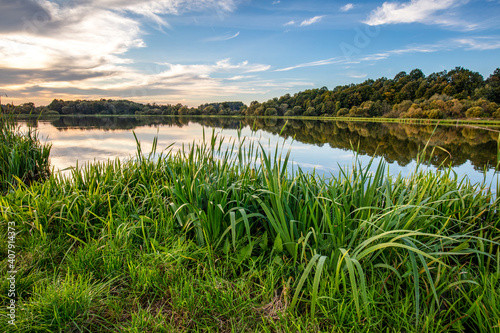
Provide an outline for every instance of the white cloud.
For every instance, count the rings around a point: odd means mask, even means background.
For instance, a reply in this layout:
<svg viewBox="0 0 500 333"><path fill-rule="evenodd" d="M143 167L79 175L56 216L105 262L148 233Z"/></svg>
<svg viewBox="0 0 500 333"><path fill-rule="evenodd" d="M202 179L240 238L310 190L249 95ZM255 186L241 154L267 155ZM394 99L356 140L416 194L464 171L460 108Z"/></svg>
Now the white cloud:
<svg viewBox="0 0 500 333"><path fill-rule="evenodd" d="M142 35L140 18L127 16L128 11L152 19L165 27L167 23L158 15L167 14L178 14L185 11L211 8L217 11L230 11L234 9L234 0L149 0L140 2L129 0L93 0L78 2L61 2L42 0L33 2L37 5L32 14L23 12L18 21L27 21L15 30L0 26L0 55L2 60L0 68L37 69L68 69L68 71L79 69L93 71L106 65L109 70L113 70L113 66L133 62L122 55L130 49L145 46ZM219 39L225 40L237 37L239 33ZM11 6L24 6L24 4L14 2Z"/></svg>
<svg viewBox="0 0 500 333"><path fill-rule="evenodd" d="M239 36L240 34L239 30L238 32L234 34L228 35L217 36L205 39L206 42L226 41L233 39Z"/></svg>
<svg viewBox="0 0 500 333"><path fill-rule="evenodd" d="M0 33L0 49L10 50L1 54L2 62L0 67L24 69L43 69L66 68L70 70L77 68L92 70L105 64L115 64L130 63L130 59L119 57L130 48L141 47L145 45L140 36L141 32L139 24L130 18L123 17L116 13L95 8L90 15L86 7L66 9L53 5L46 8L51 17L50 21L39 22L37 26L33 26L30 30L9 32L4 34ZM75 24L75 17L79 19Z"/></svg>
<svg viewBox="0 0 500 333"><path fill-rule="evenodd" d="M16 96L32 99L34 91L47 103L55 97L72 99L80 97L86 99L98 99L103 97L133 99L139 102L148 102L152 100L161 101L165 103L176 103L180 101L202 102L215 97L248 94L257 94L267 92L272 84L282 85L272 80L265 81L252 74L269 70L271 66L263 64L252 64L247 61L236 63L231 62L230 59L225 59L209 64L192 64L188 65L175 63L158 64L156 68L147 70L140 70L125 66L111 65L112 71L105 75L96 76L76 81L58 81L40 80L36 83L30 82L9 86L5 88L0 84L0 90L12 91L16 89Z"/></svg>
<svg viewBox="0 0 500 333"><path fill-rule="evenodd" d="M126 0L91 0L94 7L100 7L111 10L122 11L129 11L146 17L152 19L159 24L167 26L167 22L158 15L171 14L178 15L187 12L204 10L210 8L220 12L229 12L234 10L235 6L235 0L148 0L144 1Z"/></svg>
<svg viewBox="0 0 500 333"><path fill-rule="evenodd" d="M316 16L309 19L303 20L300 24L300 26L307 26L311 25L320 21L324 16Z"/></svg>
<svg viewBox="0 0 500 333"><path fill-rule="evenodd" d="M337 58L332 58L316 61L304 63L284 68L274 70L276 71L287 71L299 68L309 67L327 65L336 63L343 62L343 58L335 57Z"/></svg>
<svg viewBox="0 0 500 333"><path fill-rule="evenodd" d="M341 7L340 10L340 11L345 12L346 12L354 8L354 5L351 3L347 3L347 4Z"/></svg>
<svg viewBox="0 0 500 333"><path fill-rule="evenodd" d="M477 37L475 38L465 38L455 39L454 41L463 47L468 50L489 50L500 49L500 37Z"/></svg>
<svg viewBox="0 0 500 333"><path fill-rule="evenodd" d="M404 3L394 2L385 2L379 7L370 13L369 17L363 22L369 25L398 24L396 23L415 23L436 24L452 26L460 24L461 23L454 18L445 16L449 13L440 13L443 11L448 11L453 7L461 5L466 2L462 0L412 0L409 2Z"/></svg>
<svg viewBox="0 0 500 333"><path fill-rule="evenodd" d="M253 75L246 76L241 74L257 72L268 70L270 66L259 64L250 64L246 61L238 63L233 63L228 59L224 59L212 64L197 64L189 65L165 63L166 69L149 75L146 82L141 82L141 73L136 74L135 82L131 82L131 86L144 84L147 89L171 89L180 90L189 95L197 96L202 95L212 95L217 96L231 92L236 92L243 93L250 89L245 79L253 78ZM223 81L242 81L231 85L223 84Z"/></svg>
<svg viewBox="0 0 500 333"><path fill-rule="evenodd" d="M366 62L369 61L377 61L386 59L394 55L399 55L411 53L431 53L439 51L448 48L447 44L443 43L435 45L411 46L407 47L407 48L391 50L384 52L376 53L359 58L358 60Z"/></svg>
<svg viewBox="0 0 500 333"><path fill-rule="evenodd" d="M154 68L141 68L142 64L135 64L125 53L133 48L144 47L142 25L145 20L141 16L162 26L168 26L163 14L177 15L190 10L214 11L217 15L234 9L234 1L197 0L191 1L175 0L169 1L163 0L137 2L130 0L93 0L77 2L64 2L33 0L38 2L28 14L26 7L16 11L29 19L43 11L43 18L37 17L27 28L19 24L14 28L0 23L0 77L4 78L0 84L0 91L7 91L16 103L28 100L46 104L55 97L68 99L81 98L89 99L110 98L132 98L138 101L160 100L166 103L182 101L203 101L215 97L269 92L269 84L281 85L273 80L262 80L256 74L269 70L271 66L264 64L254 64L247 61L235 62L225 59L212 63L197 64L161 63ZM211 38L213 40L228 40L240 36L236 33ZM10 7L23 5L15 2ZM15 22L23 21L21 15Z"/></svg>
<svg viewBox="0 0 500 333"><path fill-rule="evenodd" d="M355 78L355 79L359 79L366 78L367 76L367 74L348 74L348 77Z"/></svg>
<svg viewBox="0 0 500 333"><path fill-rule="evenodd" d="M324 16L316 16L311 18L303 20L300 24L297 22L293 20L288 21L287 23L283 24L283 26L297 26L297 25L302 27L311 25L320 21Z"/></svg>
<svg viewBox="0 0 500 333"><path fill-rule="evenodd" d="M239 81L245 79L251 78L255 78L255 75L237 75L227 78L225 78L225 80L232 81Z"/></svg>

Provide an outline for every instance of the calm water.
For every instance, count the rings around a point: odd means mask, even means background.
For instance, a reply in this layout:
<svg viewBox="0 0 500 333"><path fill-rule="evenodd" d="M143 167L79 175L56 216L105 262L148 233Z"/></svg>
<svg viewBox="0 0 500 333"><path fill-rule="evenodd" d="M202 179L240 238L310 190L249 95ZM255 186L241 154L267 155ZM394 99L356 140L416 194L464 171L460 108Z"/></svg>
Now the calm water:
<svg viewBox="0 0 500 333"><path fill-rule="evenodd" d="M348 167L354 162L353 146L359 151L361 163L367 163L374 155L376 161L383 159L388 162L389 173L406 175L415 169L417 152L428 143L430 147L437 147L429 166L434 169L443 162L447 165L451 164L459 177L467 175L472 182L480 182L484 180L498 182L498 176L494 172L498 154L497 142L499 135L498 129L479 129L474 127L436 126L419 126L402 124L320 121L289 120L284 130L285 121L274 119L241 119L142 117L119 118L115 117L62 117L52 120L30 121L30 124L37 127L42 138L53 144L51 155L51 164L60 170L90 161L103 161L116 158L129 158L136 153L136 143L132 131L136 134L142 145L144 152L148 152L155 136L158 136L158 148L162 149L173 143L174 150L185 144L203 140L203 130L209 139L213 128L220 136L236 138L240 127L242 135L259 141L265 148L274 149L277 143L284 143L285 151L291 146L291 160L305 170L316 169L320 174L338 174L339 168Z"/></svg>

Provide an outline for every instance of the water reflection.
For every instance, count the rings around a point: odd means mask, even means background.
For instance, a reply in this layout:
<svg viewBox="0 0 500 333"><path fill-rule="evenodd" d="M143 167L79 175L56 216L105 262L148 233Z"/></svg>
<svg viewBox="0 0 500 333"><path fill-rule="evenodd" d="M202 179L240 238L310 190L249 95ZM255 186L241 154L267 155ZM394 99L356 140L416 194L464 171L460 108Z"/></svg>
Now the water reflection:
<svg viewBox="0 0 500 333"><path fill-rule="evenodd" d="M390 123L333 122L291 121L284 131L284 135L294 136L300 142L319 145L326 144L333 148L339 148L350 150L352 146L359 147L359 153L371 156L380 156L390 163L395 162L402 166L406 166L415 159L419 151L428 144L429 147L441 147L435 150L430 164L437 166L444 162L453 166L461 165L468 161L478 170L495 168L497 160L497 146L498 132L489 130L464 127L435 126L413 125ZM282 125L279 121L271 127L269 123L256 122L258 128L278 134Z"/></svg>
<svg viewBox="0 0 500 333"><path fill-rule="evenodd" d="M197 137L201 138L200 127L192 127L196 124L206 127L225 129L240 129L253 130L287 138L293 138L298 142L319 147L327 146L348 151L354 146L362 155L382 157L389 163L396 163L401 166L406 166L415 160L418 152L427 144L431 147L435 147L431 164L437 166L444 162L446 165L459 166L469 162L478 171L494 169L497 163L499 130L469 127L412 125L392 123L373 123L329 121L289 120L285 128L285 119L227 118L148 117L60 117L49 121L51 126L61 133L71 131L71 135L59 135L52 130L44 129L50 138L67 137L64 155L71 156L71 146L81 147L79 154L88 155L93 148L97 156L118 156L135 148L135 142L129 131L134 130L145 144L157 134L157 130L171 142L190 142ZM37 126L37 120L32 120L30 125ZM112 138L105 133L113 130ZM47 125L47 121L41 121L41 126Z"/></svg>

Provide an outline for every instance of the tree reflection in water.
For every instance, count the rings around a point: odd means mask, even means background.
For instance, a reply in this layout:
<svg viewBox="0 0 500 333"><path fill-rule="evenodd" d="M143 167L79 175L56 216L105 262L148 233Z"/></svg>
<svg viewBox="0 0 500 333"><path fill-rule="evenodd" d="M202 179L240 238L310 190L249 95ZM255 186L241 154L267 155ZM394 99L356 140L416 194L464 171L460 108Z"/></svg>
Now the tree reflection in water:
<svg viewBox="0 0 500 333"><path fill-rule="evenodd" d="M392 123L357 122L306 120L289 119L287 125L282 131L287 120L272 118L218 118L188 117L89 117L60 117L51 121L52 125L61 131L74 128L112 130L134 129L138 127L163 125L181 127L194 123L213 128L235 129L248 127L255 130L260 130L287 138L293 138L299 142L321 146L327 144L333 148L349 150L353 147L357 147L360 154L372 156L380 156L390 163L397 162L400 166L405 166L416 159L417 154L428 143L429 147L441 147L434 150L430 164L437 166L444 162L446 165L459 166L469 160L476 170L494 169L497 164L498 150L498 130L476 128L471 126L458 126L415 125ZM36 121L31 121L31 125L36 125Z"/></svg>

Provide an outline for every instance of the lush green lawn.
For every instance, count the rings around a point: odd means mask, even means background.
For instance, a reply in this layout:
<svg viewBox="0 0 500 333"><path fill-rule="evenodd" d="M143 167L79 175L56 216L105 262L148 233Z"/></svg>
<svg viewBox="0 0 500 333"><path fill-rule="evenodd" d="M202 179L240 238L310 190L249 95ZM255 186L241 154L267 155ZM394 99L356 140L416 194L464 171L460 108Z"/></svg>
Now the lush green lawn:
<svg viewBox="0 0 500 333"><path fill-rule="evenodd" d="M116 161L79 167L67 179L53 174L46 181L19 186L0 197L0 218L2 262L0 268L3 277L9 277L8 226L15 225L15 287L17 295L15 328L7 322L10 281L2 277L1 289L2 302L0 332L170 332L175 331L246 332L332 332L500 332L500 201L488 188L491 184L475 185L454 177L452 170L433 173L416 170L408 177L389 177L383 163L378 166L355 166L328 179L287 169L288 155L279 151L269 153L240 137L229 150L222 148L224 139L213 135L210 144L196 144L177 153L141 154L129 162Z"/></svg>

